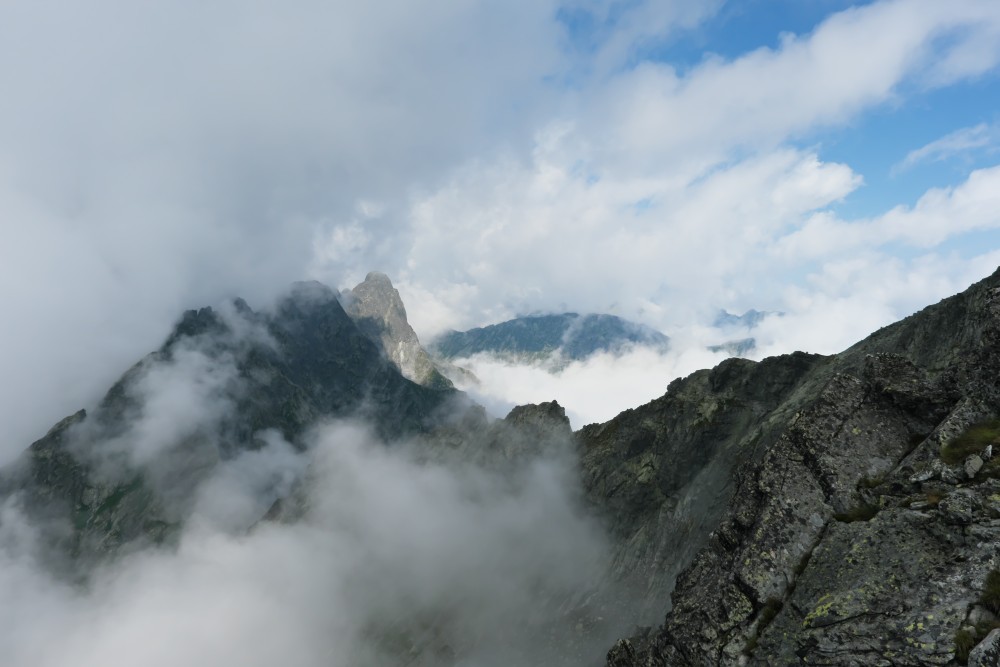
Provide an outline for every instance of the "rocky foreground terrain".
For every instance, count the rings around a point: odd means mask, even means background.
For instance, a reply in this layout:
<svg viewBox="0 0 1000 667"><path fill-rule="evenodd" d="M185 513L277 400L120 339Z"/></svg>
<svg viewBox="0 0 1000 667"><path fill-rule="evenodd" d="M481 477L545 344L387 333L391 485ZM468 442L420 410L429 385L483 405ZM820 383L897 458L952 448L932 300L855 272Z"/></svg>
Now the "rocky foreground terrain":
<svg viewBox="0 0 1000 667"><path fill-rule="evenodd" d="M891 326L837 355L791 354L755 362L737 358L671 383L661 398L574 433L557 403L518 407L503 421L492 420L445 381L418 343L391 283L376 273L346 296L316 284L299 284L273 312L257 313L241 300L224 309L187 312L162 347L125 374L94 410L77 413L56 425L1 476L4 495L19 494L26 510L50 523L51 569L83 582L89 566L141 547L167 548L185 520L191 488L234 452L257 449L274 433L304 449L309 426L322 417L362 414L388 443L402 437L421 444L427 458L456 457L499 470L558 446L575 452L581 500L610 535L604 572L586 591L550 601L558 620L520 653L521 664L571 664L622 667L681 665L996 665L1000 646L1000 457L993 456L1000 439L1000 272L959 294ZM172 441L143 457L134 449L153 401L149 380L168 363L202 377L206 401L222 406L196 422L168 429ZM462 664L462 646L435 639L403 642L399 664ZM309 498L306 486L275 490L259 520L294 521Z"/></svg>
<svg viewBox="0 0 1000 667"><path fill-rule="evenodd" d="M680 572L664 624L617 643L608 654L608 666L619 667L662 665L997 665L1000 652L1000 462L994 457L1000 401L1000 271L962 293L881 330L841 354L828 357L770 359L758 364L732 360L672 385L666 397L642 408L651 443L633 462L635 476L656 479L648 493L680 498L669 482L677 473L674 459L657 457L667 447L656 443L656 427L678 411L668 407L699 381L706 386L686 406L703 414L699 427L717 432L706 440L718 444L740 436L738 447L687 447L686 453L727 469L710 483L684 475L701 494L713 489L726 500L704 524L704 546ZM735 392L777 387L792 384L775 408L756 409ZM589 458L595 455L595 435L629 419L628 412L607 425L583 430ZM657 403L666 408L662 419L648 419ZM633 448L643 439L634 435L624 438ZM642 470L643 455L652 465Z"/></svg>

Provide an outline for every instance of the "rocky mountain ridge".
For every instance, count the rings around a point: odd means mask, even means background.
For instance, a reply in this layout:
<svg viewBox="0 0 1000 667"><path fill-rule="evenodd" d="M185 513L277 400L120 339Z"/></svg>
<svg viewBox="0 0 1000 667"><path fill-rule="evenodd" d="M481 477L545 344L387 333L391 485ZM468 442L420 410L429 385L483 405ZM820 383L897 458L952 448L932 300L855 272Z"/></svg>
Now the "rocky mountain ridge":
<svg viewBox="0 0 1000 667"><path fill-rule="evenodd" d="M1000 497L988 443L961 450L962 436L978 423L1000 415L1000 271L970 289L880 331L841 354L824 359L802 377L797 391L771 416L765 439L741 451L732 475L722 486L728 499L704 546L679 576L664 625L618 643L608 654L608 665L619 667L674 665L912 665L995 664L997 607L989 602L989 582L1000 565Z"/></svg>
<svg viewBox="0 0 1000 667"><path fill-rule="evenodd" d="M184 519L187 500L195 484L233 453L263 447L275 437L299 447L310 425L324 417L362 414L386 441L406 436L429 461L443 457L503 471L554 447L576 452L582 498L608 529L608 563L589 591L551 602L560 619L521 654L524 664L606 665L617 667L684 665L992 665L1000 638L1000 457L992 458L992 431L970 441L976 425L1000 416L1000 271L972 288L884 329L838 355L789 354L756 362L735 358L671 383L663 397L572 433L557 403L518 407L502 421L491 420L458 392L415 384L399 372L416 348L393 359L394 341L409 340L404 311L389 283L373 273L365 282L377 294L350 316L336 293L317 283L299 283L272 313L257 313L239 299L224 309L187 311L162 347L127 372L94 410L69 416L29 448L18 464L0 473L0 493L20 495L22 505L57 528L47 538L66 559L51 566L78 577L88 564L126 550L170 542ZM169 402L156 392L176 386L212 408L188 425L144 421ZM435 633L412 634L405 626L399 635L431 637L400 643L401 654L423 656L413 664L460 664L461 657ZM304 490L274 487L259 514L278 521L295 521ZM594 639L626 635L606 655L594 650ZM150 450L148 435L166 433L166 439ZM368 331L358 323L372 317Z"/></svg>

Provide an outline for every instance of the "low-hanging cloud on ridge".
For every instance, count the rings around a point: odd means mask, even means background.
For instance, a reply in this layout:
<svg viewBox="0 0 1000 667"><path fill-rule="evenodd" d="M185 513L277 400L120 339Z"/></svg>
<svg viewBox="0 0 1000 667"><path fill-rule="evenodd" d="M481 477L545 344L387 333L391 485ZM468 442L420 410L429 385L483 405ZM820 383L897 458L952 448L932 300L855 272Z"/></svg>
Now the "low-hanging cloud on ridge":
<svg viewBox="0 0 1000 667"><path fill-rule="evenodd" d="M184 526L175 544L127 549L89 573L82 585L51 572L47 519L23 506L16 492L0 506L0 595L6 601L0 619L0 653L11 667L75 665L271 665L282 661L307 666L463 665L489 667L513 664L577 664L566 643L598 658L613 636L578 629L579 617L570 615L602 578L608 552L603 527L584 510L574 448L564 436L535 444L537 454L495 467L480 465L460 451L422 439L385 443L364 422L349 420L319 422L294 445L272 430L255 434L252 448L233 451L231 444L214 440L220 416L232 414L231 397L242 392L230 355L195 355L196 350L219 348L209 333L179 346L178 354L148 359L128 390L137 422L121 442L88 441L92 460L119 460L123 440L132 443L135 454L123 468L98 471L107 484L125 480L138 469L152 476L187 455L190 427L202 430L202 448L216 448L215 460L192 470L190 497L172 509ZM299 508L280 521L260 521L281 500ZM199 400L166 400L192 389ZM147 428L172 421L177 428Z"/></svg>

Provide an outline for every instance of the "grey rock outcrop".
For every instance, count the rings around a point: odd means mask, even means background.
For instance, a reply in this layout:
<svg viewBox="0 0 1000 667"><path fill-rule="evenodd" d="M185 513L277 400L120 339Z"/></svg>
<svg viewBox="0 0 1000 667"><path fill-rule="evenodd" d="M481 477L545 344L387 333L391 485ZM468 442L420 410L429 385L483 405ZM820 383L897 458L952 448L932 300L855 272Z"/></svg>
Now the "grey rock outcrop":
<svg viewBox="0 0 1000 667"><path fill-rule="evenodd" d="M452 388L452 383L438 369L420 343L416 334L407 321L405 308L398 292L384 273L370 272L364 281L352 289L341 293L341 303L362 332L372 340L405 377L419 384L435 388Z"/></svg>
<svg viewBox="0 0 1000 667"><path fill-rule="evenodd" d="M618 643L608 655L608 664L622 667L681 665L956 665L957 633L966 626L991 572L1000 567L1000 482L994 466L949 465L941 456L973 423L1000 415L1000 272L964 292L876 333L850 349L806 368L777 406L758 418L767 440L730 449L731 475L701 486L702 495L713 489L723 506L708 520L704 545L679 574L665 622L658 630L629 642L634 658ZM630 437L616 445L623 450L639 446L643 438ZM654 489L670 499L679 495L661 482ZM714 439L730 438L739 429L724 428ZM983 641L990 629L986 627L969 636ZM650 460L664 447L649 448Z"/></svg>
<svg viewBox="0 0 1000 667"><path fill-rule="evenodd" d="M1000 629L993 629L970 653L968 663L969 667L995 667L1000 664Z"/></svg>

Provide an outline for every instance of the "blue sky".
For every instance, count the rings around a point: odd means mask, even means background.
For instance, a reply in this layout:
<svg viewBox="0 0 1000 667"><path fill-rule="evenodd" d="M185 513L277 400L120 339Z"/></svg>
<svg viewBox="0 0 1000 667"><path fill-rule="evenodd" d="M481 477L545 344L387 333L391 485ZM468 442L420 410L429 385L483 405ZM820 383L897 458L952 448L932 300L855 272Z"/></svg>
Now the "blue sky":
<svg viewBox="0 0 1000 667"><path fill-rule="evenodd" d="M527 311L615 312L692 341L720 308L781 310L788 316L760 336L767 354L799 349L833 353L881 326L968 286L1000 266L1000 118L1000 3L990 0L765 1L557 0L470 2L386 0L358 3L299 0L290 3L95 0L84 7L68 0L0 4L0 298L8 324L0 332L0 414L17 446L45 425L87 403L135 359L155 348L180 311L237 295L266 306L290 281L310 277L343 289L375 269L387 273L401 291L412 323L424 339L446 328L477 327Z"/></svg>
<svg viewBox="0 0 1000 667"><path fill-rule="evenodd" d="M853 119L846 127L823 128L794 138L792 144L817 150L824 160L850 163L865 179L865 185L836 205L838 212L851 217L872 216L900 203L914 203L928 188L954 185L964 180L971 170L996 163L997 142L934 160L926 160L905 169L896 169L909 152L955 131L984 124L995 126L1000 119L1000 78L995 70L973 79L930 91L908 81L899 87L900 98L884 103ZM664 63L685 72L711 57L733 60L755 49L778 49L783 35L807 35L832 14L873 3L844 0L749 0L737 3L724 3L705 21L640 45L621 68L628 69L646 61ZM600 21L592 10L576 9L559 13L573 49L590 54L613 26L617 16L634 3L620 3L621 9Z"/></svg>
<svg viewBox="0 0 1000 667"><path fill-rule="evenodd" d="M899 87L900 99L888 101L853 119L846 127L823 128L794 138L793 144L816 149L825 160L848 162L865 178L865 185L836 206L842 214L854 217L875 215L898 203L913 203L929 188L958 184L971 170L995 163L996 143L934 160L926 160L905 169L894 169L912 151L958 129L997 124L1000 113L1000 80L995 70L972 80L959 82L940 89L927 89L907 81ZM778 49L783 35L807 35L832 14L872 3L843 0L818 0L811 2L792 0L749 0L738 3L724 3L702 23L643 42L622 66L624 70L648 61L665 63L684 73L709 58L735 59L755 49ZM617 18L634 3L620 3L619 10L598 18L595 11L581 8L560 11L559 17L567 31L571 50L590 55L613 28Z"/></svg>

